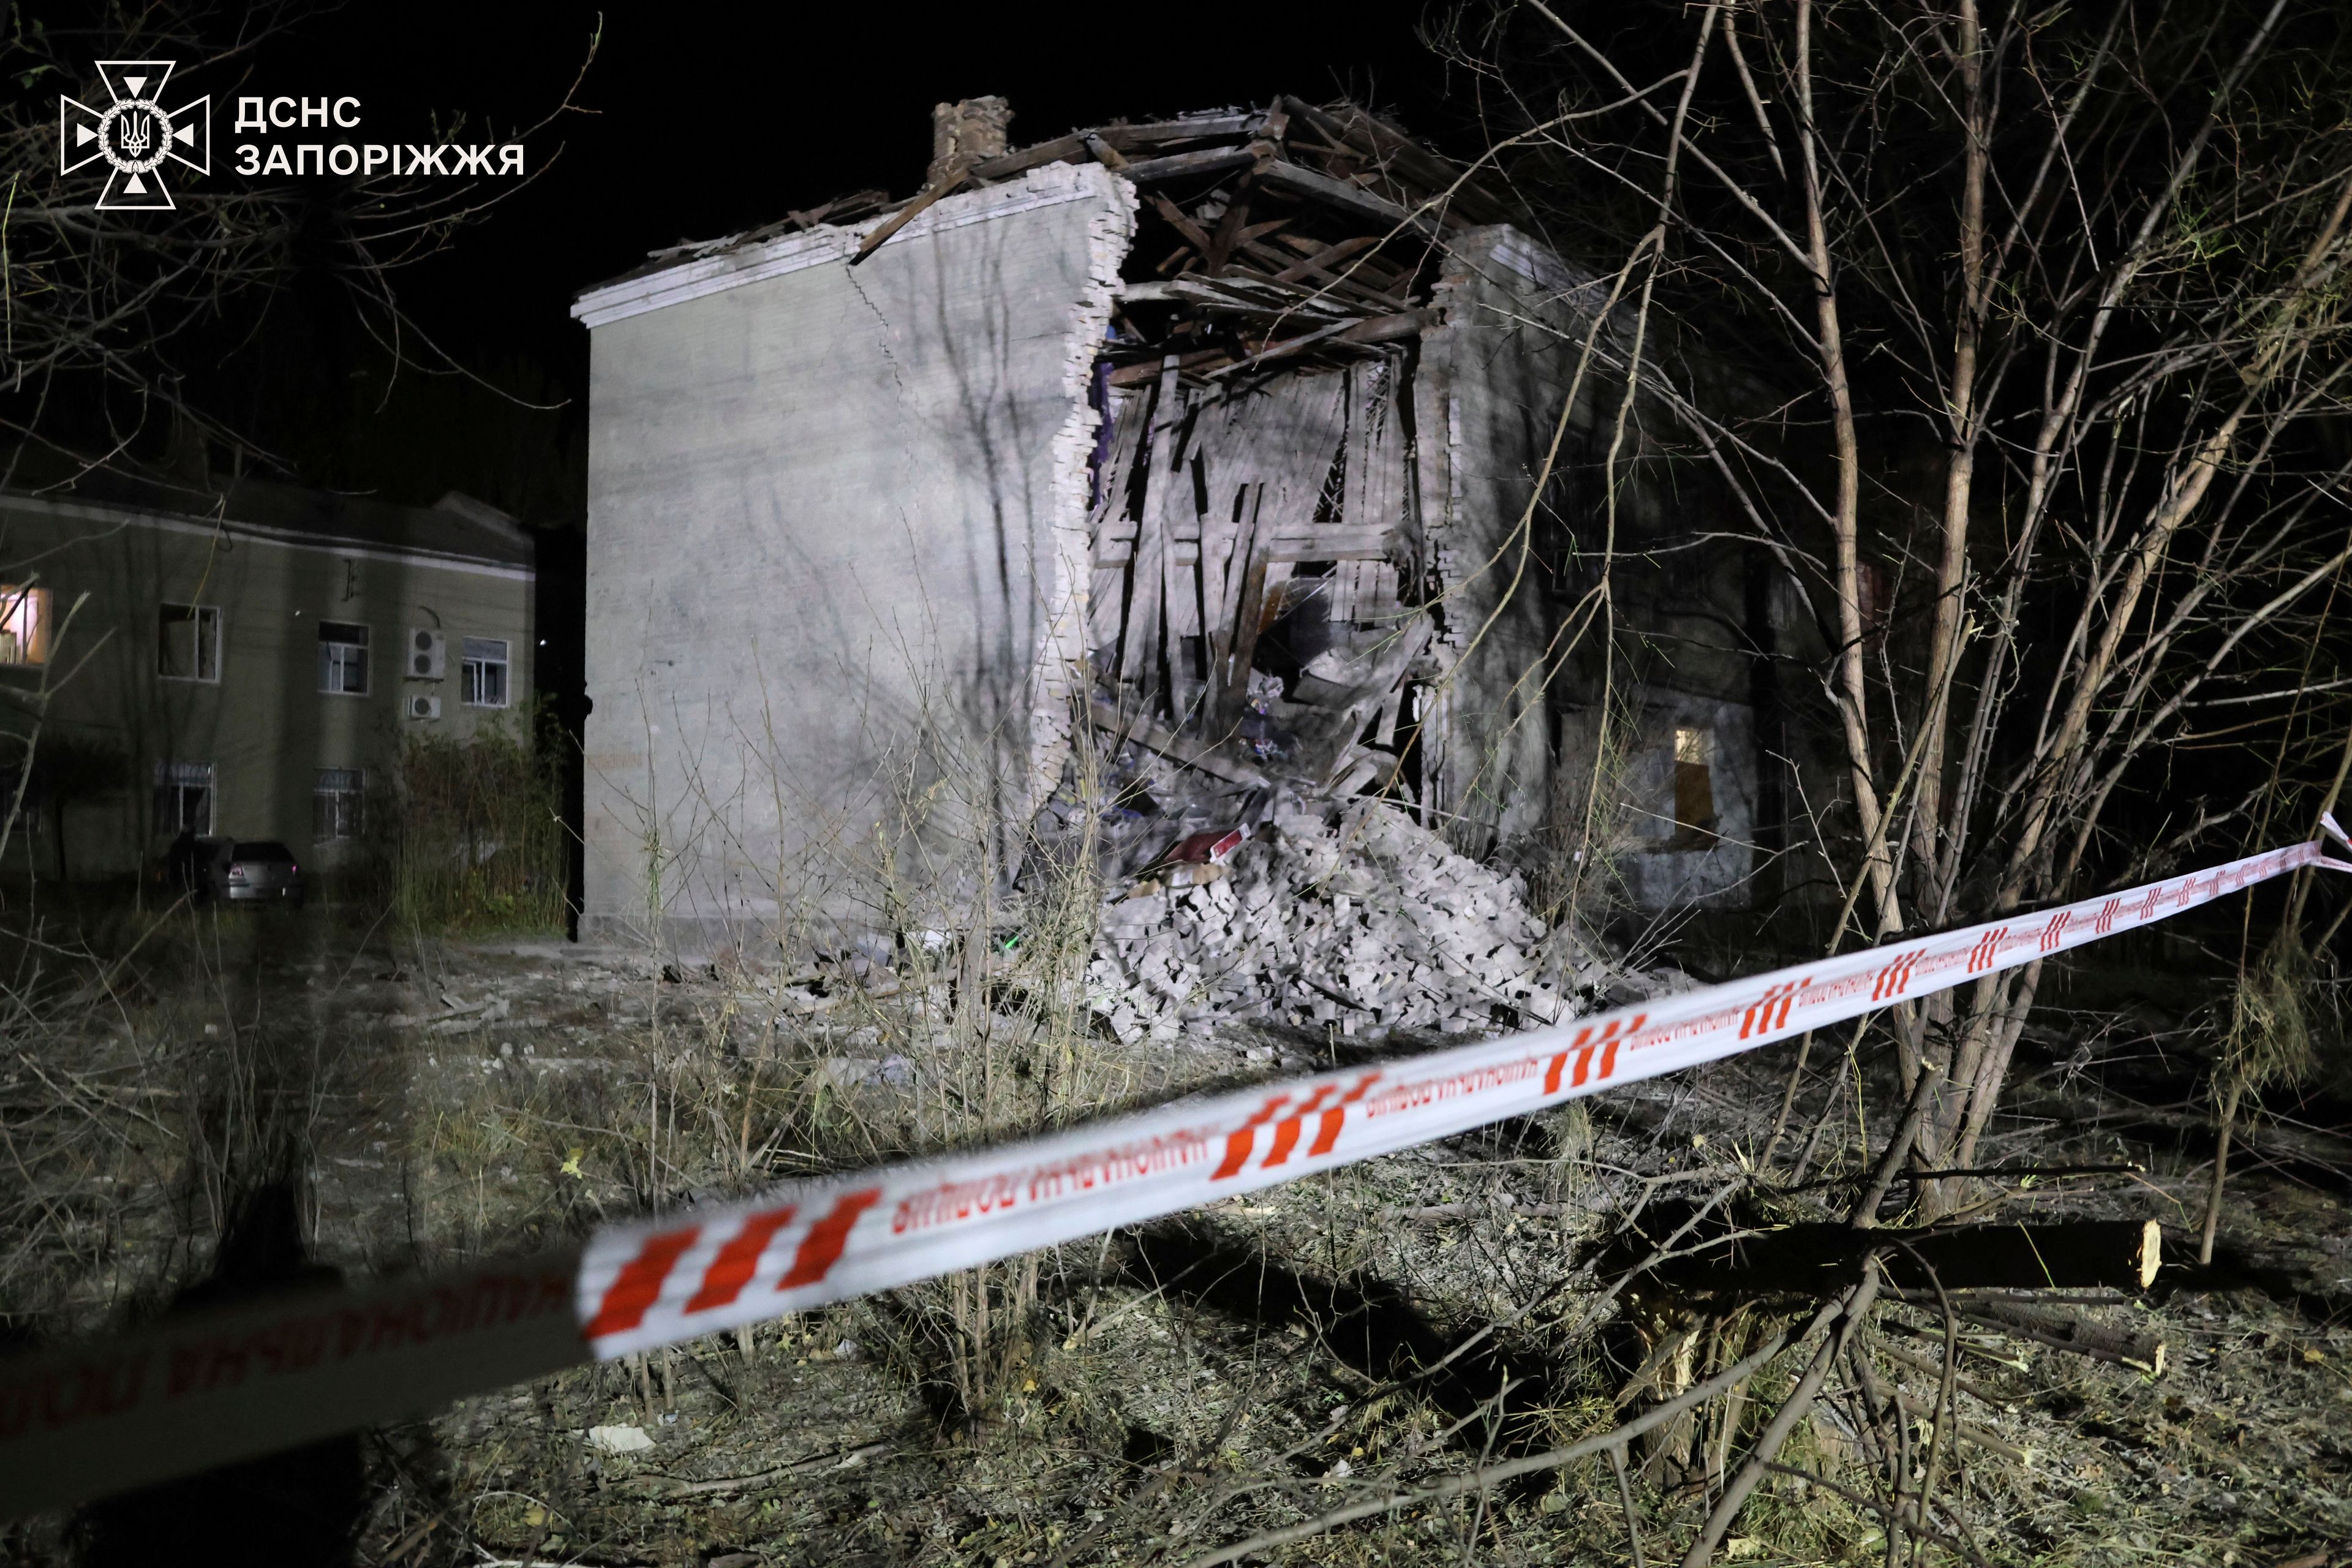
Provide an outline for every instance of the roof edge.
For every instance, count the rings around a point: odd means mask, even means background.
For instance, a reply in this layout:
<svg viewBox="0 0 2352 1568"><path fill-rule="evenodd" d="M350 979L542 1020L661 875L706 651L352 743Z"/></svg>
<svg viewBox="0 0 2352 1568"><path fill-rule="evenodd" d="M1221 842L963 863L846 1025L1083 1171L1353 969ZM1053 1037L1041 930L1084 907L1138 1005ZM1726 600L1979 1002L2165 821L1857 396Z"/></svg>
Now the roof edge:
<svg viewBox="0 0 2352 1568"><path fill-rule="evenodd" d="M824 225L735 251L626 275L578 294L569 314L593 330L630 317L852 257L866 236L895 216L886 213L851 226ZM908 239L1093 197L1115 199L1112 174L1097 165L1051 163L1025 172L1019 180L963 192L939 200L892 237L893 247Z"/></svg>
<svg viewBox="0 0 2352 1568"><path fill-rule="evenodd" d="M0 508L16 508L63 518L76 518L182 532L232 535L288 548L313 550L326 554L360 559L404 561L523 580L537 580L536 561L520 562L393 542L359 541L314 531L172 510L153 506L83 497L59 498L16 490L0 490Z"/></svg>

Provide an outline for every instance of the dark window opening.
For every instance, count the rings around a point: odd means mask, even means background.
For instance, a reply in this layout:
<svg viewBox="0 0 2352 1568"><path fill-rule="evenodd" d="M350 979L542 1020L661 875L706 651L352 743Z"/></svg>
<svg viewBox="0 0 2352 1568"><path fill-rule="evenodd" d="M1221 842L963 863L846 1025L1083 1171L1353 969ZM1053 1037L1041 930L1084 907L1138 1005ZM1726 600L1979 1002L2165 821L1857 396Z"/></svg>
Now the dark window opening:
<svg viewBox="0 0 2352 1568"><path fill-rule="evenodd" d="M158 675L166 679L215 682L220 679L220 610L212 606L165 604L159 607L158 626L159 639Z"/></svg>
<svg viewBox="0 0 2352 1568"><path fill-rule="evenodd" d="M1715 748L1712 731L1695 727L1677 727L1675 731L1675 831L1668 847L1675 849L1705 849L1715 843L1716 810L1712 776Z"/></svg>

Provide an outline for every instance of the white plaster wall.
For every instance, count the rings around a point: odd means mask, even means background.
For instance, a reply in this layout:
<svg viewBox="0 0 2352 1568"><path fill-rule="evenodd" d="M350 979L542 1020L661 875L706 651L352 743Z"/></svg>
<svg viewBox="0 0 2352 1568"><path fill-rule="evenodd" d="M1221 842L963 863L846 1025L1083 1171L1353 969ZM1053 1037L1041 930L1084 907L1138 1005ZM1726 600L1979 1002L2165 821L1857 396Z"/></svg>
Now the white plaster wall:
<svg viewBox="0 0 2352 1568"><path fill-rule="evenodd" d="M656 911L680 939L778 918L856 923L874 909L877 858L897 856L902 881L940 875L973 824L1018 816L1058 761L1061 726L1031 722L1068 684L1059 660L1083 651L1086 458L1095 426L1086 384L1131 226L1132 194L1099 168L1051 165L1018 184L947 199L853 270L845 260L856 233L827 229L589 294L577 312L593 323L587 596L586 878L583 937L646 936ZM910 791L925 795L935 833L920 840L876 834Z"/></svg>
<svg viewBox="0 0 2352 1568"><path fill-rule="evenodd" d="M1551 728L1547 710L1547 658L1558 655L1553 635L1567 604L1539 550L1523 556L1514 536L1534 490L1576 364L1590 289L1519 231L1499 225L1454 237L1436 289L1444 323L1423 334L1416 397L1423 518L1446 599L1446 632L1438 650L1454 667L1436 692L1429 730L1435 816L1463 847L1475 854L1532 833L1542 822L1551 790ZM1565 469L1589 424L1592 388L1585 387L1549 492L1556 506L1570 500Z"/></svg>

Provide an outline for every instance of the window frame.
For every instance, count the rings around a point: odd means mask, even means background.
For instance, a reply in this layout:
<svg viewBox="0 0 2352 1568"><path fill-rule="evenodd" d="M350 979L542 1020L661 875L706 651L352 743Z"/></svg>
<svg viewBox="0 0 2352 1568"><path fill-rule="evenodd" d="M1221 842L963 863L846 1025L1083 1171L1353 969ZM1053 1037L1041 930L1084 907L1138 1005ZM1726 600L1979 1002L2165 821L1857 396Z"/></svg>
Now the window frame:
<svg viewBox="0 0 2352 1568"><path fill-rule="evenodd" d="M335 621L321 617L318 620L319 675L319 694L366 698L373 694L373 628L371 624ZM348 670L350 660L330 654L329 649L357 650L360 685L328 685L329 670ZM357 630L362 634L358 642L327 636L329 627Z"/></svg>
<svg viewBox="0 0 2352 1568"><path fill-rule="evenodd" d="M52 591L36 581L18 584L0 584L0 637L15 637L8 625L17 618L22 606L29 603L32 607L33 633L30 650L21 650L17 658L0 657L0 668L36 668L47 665L50 655Z"/></svg>
<svg viewBox="0 0 2352 1568"><path fill-rule="evenodd" d="M1673 828L1666 844L1670 850L1685 851L1711 849L1717 841L1720 807L1715 797L1715 765L1719 748L1712 725L1695 722L1675 724L1670 748L1672 763ZM1704 820L1696 819L1694 808L1704 796Z"/></svg>
<svg viewBox="0 0 2352 1568"><path fill-rule="evenodd" d="M166 602L159 603L157 612L157 679L182 683L220 684L222 678L224 614L218 605ZM164 668L169 645L165 630L167 624L165 617L173 611L188 611L186 621L195 626L195 674L174 674ZM210 674L205 673L207 626L209 629Z"/></svg>
<svg viewBox="0 0 2352 1568"><path fill-rule="evenodd" d="M155 829L158 834L178 835L185 831L203 837L213 834L219 818L216 763L211 763L165 761L156 763L153 793ZM163 807L165 791L181 792L200 788L204 796L205 814L202 825L183 823L177 803L168 820ZM202 784L194 783L189 775L201 769Z"/></svg>
<svg viewBox="0 0 2352 1568"><path fill-rule="evenodd" d="M314 769L312 837L313 845L356 842L364 836L366 810L366 771L362 768L320 767ZM331 826L348 831L321 831L321 807L331 801L337 804L328 807Z"/></svg>
<svg viewBox="0 0 2352 1568"><path fill-rule="evenodd" d="M463 637L459 638L460 666L460 706L490 709L503 709L511 706L513 685L512 674L514 640L509 638ZM476 676L478 668L485 669L494 663L499 670L500 694L496 701L480 700ZM503 651L498 659L478 658L471 652L470 644L498 644Z"/></svg>

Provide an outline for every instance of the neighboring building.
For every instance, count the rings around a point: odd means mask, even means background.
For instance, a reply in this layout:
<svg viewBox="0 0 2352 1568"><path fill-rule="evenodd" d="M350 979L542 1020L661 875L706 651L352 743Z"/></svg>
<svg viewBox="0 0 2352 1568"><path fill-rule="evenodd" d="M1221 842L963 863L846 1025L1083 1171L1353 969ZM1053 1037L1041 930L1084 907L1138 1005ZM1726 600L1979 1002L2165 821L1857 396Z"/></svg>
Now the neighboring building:
<svg viewBox="0 0 2352 1568"><path fill-rule="evenodd" d="M1318 790L1386 792L1476 854L1555 834L1599 668L1564 638L1602 531L1595 474L1611 437L1611 374L1586 377L1546 493L1533 494L1601 289L1513 225L1508 200L1360 109L1280 100L1271 109L1109 126L1008 152L1000 100L940 107L930 184L884 217L870 195L707 245L680 247L577 300L591 340L584 931L646 933L650 889L680 935L771 918L875 846L874 826L893 797L948 798L1002 837L1008 863L1069 760L1075 726L1089 723L1201 767L1241 794L1286 778ZM1634 755L1623 766L1643 844L1626 876L1643 903L1741 902L1757 857L1759 766L1748 625L1717 625L1748 602L1741 551L1698 543L1658 563L1658 612L1621 601L1614 629L1636 657ZM1621 495L1621 543L1691 544L1722 531L1657 476Z"/></svg>
<svg viewBox="0 0 2352 1568"><path fill-rule="evenodd" d="M40 717L24 823L6 848L10 868L82 880L138 874L183 830L285 841L309 869L331 872L361 852L373 813L384 808L403 735L463 735L511 713L531 690L534 568L530 537L500 511L454 492L432 509L404 507L239 479L201 489L100 476L62 492L0 495L0 676L9 733L23 736Z"/></svg>

